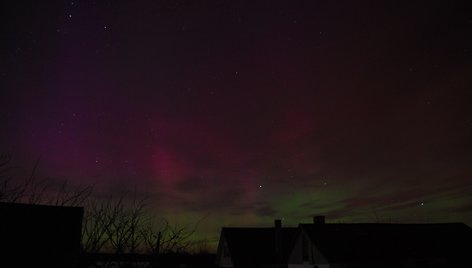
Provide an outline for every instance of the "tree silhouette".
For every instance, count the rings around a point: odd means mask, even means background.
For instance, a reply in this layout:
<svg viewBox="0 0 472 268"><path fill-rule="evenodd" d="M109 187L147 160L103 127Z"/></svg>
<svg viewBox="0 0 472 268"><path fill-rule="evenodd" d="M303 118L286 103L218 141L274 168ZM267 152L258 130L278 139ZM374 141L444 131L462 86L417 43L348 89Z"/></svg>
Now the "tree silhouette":
<svg viewBox="0 0 472 268"><path fill-rule="evenodd" d="M106 251L118 254L139 252L153 254L188 251L193 249L195 242L191 239L198 226L198 223L192 226L171 225L164 217L161 221L161 224L157 225L157 221L150 212L146 210L149 204L147 198L138 198L135 193L130 201L125 198L130 195L125 193L116 198L110 197L104 201L99 202L95 201L90 202L86 207L83 224L83 249L87 252L95 253Z"/></svg>
<svg viewBox="0 0 472 268"><path fill-rule="evenodd" d="M0 154L0 201L4 202L48 205L63 206L82 206L91 193L94 186L79 187L74 189L65 181L58 187L52 184L50 179L41 179L37 178L36 174L39 164L40 158L38 158L28 176L24 178L18 178L15 172L16 168L11 165L11 156L8 154Z"/></svg>
<svg viewBox="0 0 472 268"><path fill-rule="evenodd" d="M149 201L146 197L142 198L137 196L136 191L131 195L127 193L100 199L93 196L93 186L79 187L74 188L66 181L59 185L51 183L51 179L39 179L36 175L39 165L40 157L35 163L28 176L19 179L15 168L11 163L11 156L7 154L0 154L0 201L4 202L48 205L59 206L84 206L84 212L82 227L82 251L89 253L107 252L116 254L135 253L139 252L156 255L163 253L191 251L199 243L191 239L201 220L193 225L172 225L164 217L159 221L148 211Z"/></svg>

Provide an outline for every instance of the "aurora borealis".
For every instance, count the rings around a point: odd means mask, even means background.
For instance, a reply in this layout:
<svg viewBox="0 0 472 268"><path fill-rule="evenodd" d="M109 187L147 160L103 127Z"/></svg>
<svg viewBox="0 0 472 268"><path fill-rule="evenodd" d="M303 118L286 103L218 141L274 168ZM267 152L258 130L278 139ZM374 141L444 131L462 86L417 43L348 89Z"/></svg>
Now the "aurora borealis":
<svg viewBox="0 0 472 268"><path fill-rule="evenodd" d="M0 151L11 153L16 165L28 168L40 157L39 174L56 179L66 179L76 185L94 185L102 192L113 193L132 188L151 199L156 212L172 221L193 222L203 218L198 233L214 242L221 226L266 226L281 217L287 226L309 221L312 215L327 215L327 221L348 222L441 222L460 221L472 225L472 108L470 96L472 85L472 17L461 2L381 1L164 1L6 1L1 3L0 120Z"/></svg>

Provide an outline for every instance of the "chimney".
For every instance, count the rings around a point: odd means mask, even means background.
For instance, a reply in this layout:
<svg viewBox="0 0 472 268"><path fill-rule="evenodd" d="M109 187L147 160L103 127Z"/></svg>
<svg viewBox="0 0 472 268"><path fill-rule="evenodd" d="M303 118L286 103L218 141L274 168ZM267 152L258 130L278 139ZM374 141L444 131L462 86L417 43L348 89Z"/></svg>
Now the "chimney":
<svg viewBox="0 0 472 268"><path fill-rule="evenodd" d="M274 224L275 222L275 226L276 230L278 227L279 229L282 227L282 223L281 219L275 219Z"/></svg>
<svg viewBox="0 0 472 268"><path fill-rule="evenodd" d="M318 225L322 225L325 224L325 216L314 216L313 219L313 223Z"/></svg>
<svg viewBox="0 0 472 268"><path fill-rule="evenodd" d="M275 223L274 234L275 251L276 255L276 262L279 263L281 254L282 254L282 221L279 219L277 219L273 222Z"/></svg>

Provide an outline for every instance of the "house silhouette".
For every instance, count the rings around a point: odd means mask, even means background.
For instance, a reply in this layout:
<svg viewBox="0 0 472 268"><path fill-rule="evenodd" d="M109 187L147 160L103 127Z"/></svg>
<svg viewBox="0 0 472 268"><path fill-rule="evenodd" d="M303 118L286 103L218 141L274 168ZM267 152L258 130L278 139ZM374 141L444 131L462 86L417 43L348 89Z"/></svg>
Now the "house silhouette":
<svg viewBox="0 0 472 268"><path fill-rule="evenodd" d="M217 255L217 266L222 267L256 267L327 268L396 267L429 268L452 267L472 267L472 262L470 256L470 247L472 243L472 228L462 223L410 224L391 224L373 223L339 224L325 223L324 216L315 216L312 224L299 224L298 228L283 228L279 227L269 228L222 228ZM277 238L277 228L282 231L278 234L283 239ZM277 241L282 242L277 246Z"/></svg>
<svg viewBox="0 0 472 268"><path fill-rule="evenodd" d="M222 267L287 267L287 261L292 248L293 242L298 232L298 228L292 228L282 227L281 220L275 220L275 227L265 228L236 228L222 227L217 253L217 266Z"/></svg>

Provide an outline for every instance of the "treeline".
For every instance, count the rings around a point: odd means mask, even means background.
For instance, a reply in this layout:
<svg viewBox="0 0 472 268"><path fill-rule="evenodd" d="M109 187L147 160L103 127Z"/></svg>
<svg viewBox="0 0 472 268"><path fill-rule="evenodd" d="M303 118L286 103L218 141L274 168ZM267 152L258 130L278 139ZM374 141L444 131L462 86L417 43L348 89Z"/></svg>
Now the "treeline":
<svg viewBox="0 0 472 268"><path fill-rule="evenodd" d="M39 163L38 159L28 175L18 175L18 169L12 165L10 155L3 153L0 157L0 202L4 202L64 206L73 206L84 207L84 212L82 230L81 246L84 253L102 253L125 254L141 253L157 255L161 254L191 252L200 252L206 250L206 241L193 239L193 235L198 227L199 222L183 225L172 224L163 217L157 217L151 212L149 199L145 197L139 197L135 193L125 193L115 196L108 196L99 198L94 196L94 186L78 187L73 187L66 182L59 184L53 183L51 179L37 178L36 174Z"/></svg>

